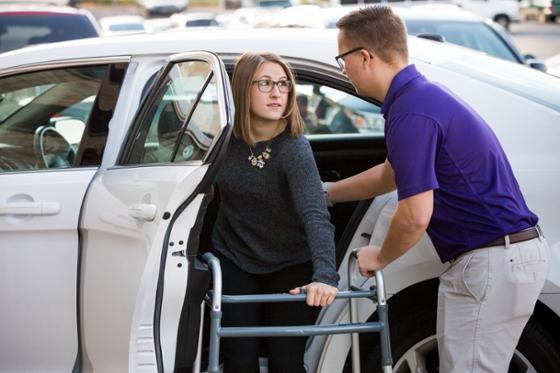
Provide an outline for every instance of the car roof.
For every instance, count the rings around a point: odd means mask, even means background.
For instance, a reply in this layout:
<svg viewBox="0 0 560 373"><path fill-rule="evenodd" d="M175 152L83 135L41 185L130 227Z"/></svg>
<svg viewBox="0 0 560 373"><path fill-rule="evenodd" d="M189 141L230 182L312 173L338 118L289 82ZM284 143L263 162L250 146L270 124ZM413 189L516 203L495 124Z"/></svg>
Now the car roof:
<svg viewBox="0 0 560 373"><path fill-rule="evenodd" d="M116 38L96 38L34 46L0 54L0 69L22 65L46 63L61 60L143 55L166 55L184 52L191 50L207 50L223 54L237 54L251 50L271 50L286 57L304 58L311 55L314 60L335 66L334 56L338 54L336 40L336 30L294 29L259 29L259 33L252 29L219 29L187 31L149 35L133 35ZM409 44L412 58L429 61L434 64L453 59L467 58L471 55L479 53L465 48L450 46L423 40L412 37ZM301 47L305 42L305 48Z"/></svg>
<svg viewBox="0 0 560 373"><path fill-rule="evenodd" d="M62 6L46 4L13 3L0 3L0 14L11 13L32 14L36 13L41 14L46 13L67 14L71 15L78 14L90 14L89 10L82 9L78 9L67 6Z"/></svg>
<svg viewBox="0 0 560 373"><path fill-rule="evenodd" d="M91 38L29 47L0 54L0 75L14 74L29 66L57 66L60 62L75 61L82 63L98 63L121 60L130 56L134 58L155 58L163 63L169 55L190 51L208 50L217 53L228 62L244 51L271 51L287 58L294 67L302 68L309 72L323 71L341 77L333 57L339 53L337 45L337 30L317 29L259 29L257 33L252 29L224 29L198 30L184 32L134 35L115 38ZM443 43L426 40L411 36L408 43L411 62L416 64L422 72L431 71L436 75L443 74L458 74L486 83L547 106L556 111L560 111L560 81L551 76L519 64L489 57L478 51ZM302 60L310 61L303 65Z"/></svg>

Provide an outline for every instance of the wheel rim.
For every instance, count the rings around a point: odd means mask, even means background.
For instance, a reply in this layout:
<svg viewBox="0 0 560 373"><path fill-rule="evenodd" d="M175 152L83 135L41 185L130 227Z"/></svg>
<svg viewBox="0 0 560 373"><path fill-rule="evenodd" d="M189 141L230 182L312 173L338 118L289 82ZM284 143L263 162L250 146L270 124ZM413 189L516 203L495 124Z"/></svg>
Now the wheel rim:
<svg viewBox="0 0 560 373"><path fill-rule="evenodd" d="M437 367L437 340L435 334L417 343L406 351L395 364L393 369L395 373L426 373L435 372ZM520 351L516 350L512 359L509 370L510 373L537 373L536 369L531 363Z"/></svg>

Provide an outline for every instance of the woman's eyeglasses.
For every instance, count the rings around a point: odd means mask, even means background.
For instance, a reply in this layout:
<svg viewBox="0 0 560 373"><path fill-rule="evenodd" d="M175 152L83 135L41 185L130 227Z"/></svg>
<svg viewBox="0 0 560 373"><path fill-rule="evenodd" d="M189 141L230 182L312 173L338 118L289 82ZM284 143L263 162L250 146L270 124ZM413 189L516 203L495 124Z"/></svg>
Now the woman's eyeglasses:
<svg viewBox="0 0 560 373"><path fill-rule="evenodd" d="M258 90L263 93L270 93L273 89L275 85L276 85L281 93L289 93L292 88L292 82L289 80L283 80L275 81L268 79L263 79L259 80L252 81L252 83L257 85Z"/></svg>

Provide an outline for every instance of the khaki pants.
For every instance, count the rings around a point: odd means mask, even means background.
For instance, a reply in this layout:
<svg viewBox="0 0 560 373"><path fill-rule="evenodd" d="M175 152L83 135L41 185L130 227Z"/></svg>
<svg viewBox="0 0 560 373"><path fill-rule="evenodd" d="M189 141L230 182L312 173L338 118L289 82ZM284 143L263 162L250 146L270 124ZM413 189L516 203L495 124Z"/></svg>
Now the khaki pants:
<svg viewBox="0 0 560 373"><path fill-rule="evenodd" d="M532 240L511 244L506 236L506 245L473 250L462 255L454 261L449 269L441 275L438 298L437 333L441 373L464 373L473 372L506 373L520 336L533 310L538 297L542 289L548 272L550 259L550 249L543 236Z"/></svg>

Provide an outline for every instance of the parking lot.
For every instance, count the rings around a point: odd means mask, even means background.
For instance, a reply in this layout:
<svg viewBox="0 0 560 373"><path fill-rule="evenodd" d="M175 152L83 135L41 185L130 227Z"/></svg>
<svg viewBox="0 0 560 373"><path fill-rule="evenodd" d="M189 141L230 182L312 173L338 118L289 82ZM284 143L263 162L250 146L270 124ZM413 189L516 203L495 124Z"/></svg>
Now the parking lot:
<svg viewBox="0 0 560 373"><path fill-rule="evenodd" d="M511 26L511 35L518 46L523 53L530 53L540 58L545 59L557 54L560 53L560 23L551 23L543 24L532 21L530 22L524 22L516 23Z"/></svg>
<svg viewBox="0 0 560 373"><path fill-rule="evenodd" d="M539 59L544 60L555 55L560 54L560 22L552 23L540 23L533 20L531 21L513 23L510 28L510 34L522 54L531 54ZM124 6L120 5L107 6L99 5L86 4L82 7L89 9L98 19L102 17L117 15L143 15L143 10L137 6L131 5ZM231 10L225 10L214 7L203 7L191 6L188 13L211 12L221 14L234 12Z"/></svg>
<svg viewBox="0 0 560 373"><path fill-rule="evenodd" d="M81 10L67 7L0 10L0 50L0 279L0 308L6 311L0 321L0 371L161 372L203 372L208 365L208 340L203 333L210 317L200 310L212 275L200 258L212 246L211 232L218 225L217 170L232 171L232 161L260 174L239 193L239 220L253 236L264 223L309 221L305 216L281 219L278 210L292 208L293 195L302 196L305 188L284 184L292 191L279 199L289 204L263 209L266 214L252 223L242 217L255 211L280 183L274 181L277 155L288 156L284 168L332 182L350 177L390 159L384 128L390 136L400 129L384 122L393 97L355 89L347 79L355 70L372 80L389 65L379 57L391 47L361 46L352 48L336 41L334 24L347 8L320 9L314 5L281 9L243 8L238 12L189 6L187 13L143 18L147 11L135 6L83 6ZM418 171L444 153L442 164L456 163L445 151L410 157L422 138L447 145L447 133L454 132L456 146L464 149L461 165L482 159L510 168L505 156L474 144L482 129L490 142L500 141L528 204L539 218L538 226L509 235L499 229L499 248L541 238L541 226L552 249L551 254L503 261L515 282L546 275L534 265L551 260L545 286L511 360L510 372L560 372L560 153L560 79L544 73L544 60L560 53L560 22L544 24L534 21L509 25L510 32L454 6L449 18L426 9L415 13L398 10L410 34L425 36L409 38L410 58L426 78L450 89L471 111L437 100L444 90L426 91L412 109L434 106L460 127L438 132L424 131L400 144L399 152L407 155L406 167ZM384 272L386 281L375 279L375 286L386 284L390 310L391 345L395 372L438 372L437 318L439 277L450 265L438 255L430 235L423 235L412 250ZM256 71L241 79L260 104L252 114L277 113L266 125L282 129L282 118L301 112L308 141L306 157L282 150L272 137L259 142L263 153L250 143L241 145L240 159L227 158L234 125L239 123L241 89L231 89L235 58L246 51L269 51L284 57L293 70ZM334 236L339 289L372 289L373 280L358 276L351 261L355 248L383 243L398 205L400 196L394 191L362 202L338 203L329 210ZM304 359L308 372L342 373L358 365L348 336L310 338ZM355 302L356 309L345 301L325 307L316 323L324 330L356 320L362 324L376 318L371 302ZM359 337L364 371L372 372L379 364L377 338ZM458 228L472 224L454 218L441 234L450 237L472 237ZM500 174L473 167L472 181L483 186L486 178L501 184ZM260 236L265 241L283 242L287 236L274 228ZM318 27L299 28L278 22L283 21L321 22ZM316 188L313 200L322 203L330 195ZM190 21L195 19L216 22L212 29ZM517 277L517 269L527 266L534 273ZM471 259L451 259L466 269ZM411 71L403 54L397 66ZM476 126L464 127L463 118L474 118ZM520 298L503 291L504 303ZM467 212L471 206L460 201L455 204ZM266 198L252 197L251 192L267 193ZM507 209L494 215L510 219ZM255 16L265 11L267 24ZM423 126L423 112L413 114ZM285 247L300 248L286 240ZM435 185L444 195L448 189Z"/></svg>

